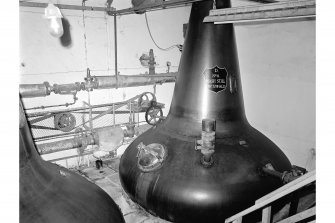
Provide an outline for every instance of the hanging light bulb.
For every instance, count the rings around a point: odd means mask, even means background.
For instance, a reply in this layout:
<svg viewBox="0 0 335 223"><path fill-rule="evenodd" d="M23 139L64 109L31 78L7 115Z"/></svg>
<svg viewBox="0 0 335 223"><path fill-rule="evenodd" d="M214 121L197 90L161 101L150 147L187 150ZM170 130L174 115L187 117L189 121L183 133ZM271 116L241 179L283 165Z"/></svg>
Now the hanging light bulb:
<svg viewBox="0 0 335 223"><path fill-rule="evenodd" d="M58 38L62 36L64 32L62 23L61 18L63 18L63 17L59 9L59 8L54 5L49 3L47 7L46 9L45 7L45 18L49 20L49 31L51 35Z"/></svg>

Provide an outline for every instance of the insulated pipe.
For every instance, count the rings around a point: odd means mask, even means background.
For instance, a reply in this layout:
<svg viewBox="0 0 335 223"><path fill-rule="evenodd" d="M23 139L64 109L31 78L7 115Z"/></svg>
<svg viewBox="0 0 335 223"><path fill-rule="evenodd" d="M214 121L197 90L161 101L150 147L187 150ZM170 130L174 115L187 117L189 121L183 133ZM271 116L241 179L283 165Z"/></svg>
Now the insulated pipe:
<svg viewBox="0 0 335 223"><path fill-rule="evenodd" d="M20 84L19 89L20 94L22 98L43 97L50 95L51 90L50 89L50 84L47 82L42 83L44 84Z"/></svg>
<svg viewBox="0 0 335 223"><path fill-rule="evenodd" d="M84 147L88 145L98 145L101 147L108 147L109 149L113 148L118 145L119 141L123 141L123 137L128 137L132 138L135 134L134 124L128 124L126 130L122 130L121 127L107 127L98 128L94 129L94 135L86 135L74 137L70 139L67 139L49 143L39 144L37 146L38 150L41 155L68 150L76 148Z"/></svg>
<svg viewBox="0 0 335 223"><path fill-rule="evenodd" d="M90 145L95 145L97 140L96 141L96 136L89 135L89 136L74 137L74 138L48 143L41 144L37 144L37 148L39 152L41 155L68 150L76 148L79 148L83 146Z"/></svg>
<svg viewBox="0 0 335 223"><path fill-rule="evenodd" d="M74 94L79 91L83 90L94 89L106 89L124 87L133 87L164 83L175 82L177 73L172 72L168 74L142 75L126 75L104 76L92 76L93 81L80 82L82 83L77 82L68 84L54 84L52 87L47 81L42 84L20 84L19 89L20 94L22 98L43 97L48 96L52 91L56 94Z"/></svg>
<svg viewBox="0 0 335 223"><path fill-rule="evenodd" d="M152 75L118 75L118 81L116 77L117 76L96 76L92 77L94 78L93 82L95 82L94 87L94 89L103 89L130 87L142 86L155 84L160 83L164 83L175 82L176 78L176 73L171 73L168 75L162 75L158 74Z"/></svg>

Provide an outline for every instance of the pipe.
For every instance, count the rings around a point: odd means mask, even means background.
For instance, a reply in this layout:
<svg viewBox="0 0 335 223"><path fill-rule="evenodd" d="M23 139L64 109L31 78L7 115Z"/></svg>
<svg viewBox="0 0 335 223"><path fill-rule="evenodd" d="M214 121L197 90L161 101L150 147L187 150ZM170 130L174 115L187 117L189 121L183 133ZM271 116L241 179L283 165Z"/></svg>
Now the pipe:
<svg viewBox="0 0 335 223"><path fill-rule="evenodd" d="M112 8L105 7L89 6L70 5L64 4L53 4L55 5L60 9L78 10L95 11L102 11L111 12L113 11ZM20 7L29 7L42 8L46 8L48 5L48 3L33 2L29 2L21 1L19 3Z"/></svg>
<svg viewBox="0 0 335 223"><path fill-rule="evenodd" d="M150 94L150 92L144 92L144 93L137 95L125 101L112 103L102 104L96 105L92 105L91 107L92 109L96 108L109 107L114 106L114 110L113 114L115 112L119 114L123 114L125 112L123 111L115 111L119 108L125 105L130 101L133 101L139 98L143 97L143 95L148 94ZM78 107L74 108L67 109L48 111L40 112L28 113L27 116L29 118L43 116L53 114L69 112L75 112L82 111L88 109L85 107ZM153 100L156 101L156 99L154 95L153 96ZM162 108L163 108L164 104L161 104Z"/></svg>
<svg viewBox="0 0 335 223"><path fill-rule="evenodd" d="M108 12L108 15L123 15L132 14L136 12L136 11L143 10L147 11L165 9L169 7L181 7L185 6L194 2L205 1L203 0L169 0L171 1L167 1L160 3L155 3L148 5L123 9L116 11L113 8L109 7L86 6L73 5L61 4L54 4L60 9L79 10L84 11L82 10L91 11L97 11ZM31 2L20 1L19 3L20 7L29 7L46 8L48 4L47 3Z"/></svg>
<svg viewBox="0 0 335 223"><path fill-rule="evenodd" d="M74 138L62 140L54 142L41 144L37 145L38 150L41 155L68 150L76 148L78 148L89 145L95 145L97 140L96 138L97 136L88 135L86 136L74 137Z"/></svg>
<svg viewBox="0 0 335 223"><path fill-rule="evenodd" d="M126 125L127 129L123 131L119 125L117 128L113 127L107 127L98 128L94 129L94 134L76 136L70 139L67 139L54 142L41 144L37 145L38 150L41 155L68 150L76 148L85 147L88 145L93 145L106 146L102 144L110 143L108 145L109 148L115 147L115 142L113 141L108 142L109 139L111 139L110 137L118 138L129 137L134 137L135 133L134 129L135 125L133 124Z"/></svg>
<svg viewBox="0 0 335 223"><path fill-rule="evenodd" d="M20 94L22 98L43 97L50 95L51 90L50 88L50 84L47 82L42 83L44 84L20 84L19 91Z"/></svg>
<svg viewBox="0 0 335 223"><path fill-rule="evenodd" d="M117 57L117 21L116 14L114 14L114 43L115 59L115 73L116 83L118 83L118 74L119 76L118 72Z"/></svg>
<svg viewBox="0 0 335 223"><path fill-rule="evenodd" d="M282 179L283 175L282 173L277 171L273 169L270 169L270 168L266 166L261 169L265 172L263 173L265 173L269 175L277 177L281 179Z"/></svg>
<svg viewBox="0 0 335 223"><path fill-rule="evenodd" d="M79 91L83 90L85 87L84 83L74 82L76 83L64 84L54 84L52 88L52 91L56 94L66 95L71 94L75 94Z"/></svg>
<svg viewBox="0 0 335 223"><path fill-rule="evenodd" d="M64 157L56 158L57 159L46 160L49 162L55 162L63 160L65 160L73 158L82 157L87 155L91 155L94 153L91 151L86 153L74 155Z"/></svg>
<svg viewBox="0 0 335 223"><path fill-rule="evenodd" d="M212 155L213 155L215 149L216 121L213 119L203 119L202 122L202 130L201 137L202 145L201 152L203 155L201 159L201 163L202 163L204 167L208 167L212 165L213 163L213 159Z"/></svg>
<svg viewBox="0 0 335 223"><path fill-rule="evenodd" d="M149 75L155 75L155 66L156 64L154 55L153 50L154 49L150 49L149 54L149 64L148 62L149 66Z"/></svg>
<svg viewBox="0 0 335 223"><path fill-rule="evenodd" d="M160 83L164 83L175 82L176 78L176 73L171 73L168 75L158 75L160 74L152 75L119 75L118 78L118 82L115 76L95 76L94 79L95 85L94 89L103 89L116 88L121 87L119 88L128 87L133 87L149 85Z"/></svg>
<svg viewBox="0 0 335 223"><path fill-rule="evenodd" d="M150 11L163 9L175 7L182 7L190 4L196 2L207 1L209 0L170 0L168 1L164 1L160 3L146 4L142 6L129 8L118 10L113 13L115 13L119 15L123 15L132 14L137 12L146 11Z"/></svg>
<svg viewBox="0 0 335 223"><path fill-rule="evenodd" d="M291 169L292 170L281 172L280 172L274 169L272 165L269 163L264 166L263 166L261 170L268 175L276 177L280 179L281 179L284 184L288 183L298 178L304 174L306 173L306 169L299 167L293 165Z"/></svg>
<svg viewBox="0 0 335 223"><path fill-rule="evenodd" d="M52 87L47 81L42 84L19 84L19 91L22 98L43 97L50 95L51 92L62 95L67 94L75 94L79 91L83 90L100 89L106 89L124 87L133 87L149 85L160 83L160 84L164 83L175 82L177 73L176 72L167 74L143 75L126 75L104 76L94 76L90 78L85 78L87 82L78 82L67 84L54 84Z"/></svg>

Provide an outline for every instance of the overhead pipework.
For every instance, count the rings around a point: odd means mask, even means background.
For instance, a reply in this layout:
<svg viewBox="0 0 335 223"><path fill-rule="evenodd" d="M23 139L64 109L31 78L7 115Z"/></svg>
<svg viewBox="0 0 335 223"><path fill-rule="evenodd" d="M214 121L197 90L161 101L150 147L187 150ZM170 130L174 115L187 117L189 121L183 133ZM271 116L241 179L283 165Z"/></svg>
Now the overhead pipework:
<svg viewBox="0 0 335 223"><path fill-rule="evenodd" d="M118 15L116 16L124 15L135 14L134 13L147 11L160 10L170 8L183 7L192 3L197 2L206 1L208 0L170 0L168 1L160 1L149 4L140 5L133 7L124 9L116 10L109 4L105 7L92 6L88 6L82 5L83 6L76 5L58 4L54 4L60 9L79 10L84 11L82 10L91 11L97 11L106 12L111 16ZM47 7L47 3L34 2L30 2L21 0L20 2L20 6L23 7L39 7L43 8Z"/></svg>
<svg viewBox="0 0 335 223"><path fill-rule="evenodd" d="M133 87L149 85L175 82L177 73L171 72L167 74L143 75L129 75L107 76L92 76L88 75L85 79L85 82L78 82L67 84L57 84L51 85L47 82L40 84L20 84L19 89L20 94L22 98L43 97L50 95L51 91L52 93L65 95L66 94L75 94L80 91L90 91L98 89L107 89L118 88Z"/></svg>

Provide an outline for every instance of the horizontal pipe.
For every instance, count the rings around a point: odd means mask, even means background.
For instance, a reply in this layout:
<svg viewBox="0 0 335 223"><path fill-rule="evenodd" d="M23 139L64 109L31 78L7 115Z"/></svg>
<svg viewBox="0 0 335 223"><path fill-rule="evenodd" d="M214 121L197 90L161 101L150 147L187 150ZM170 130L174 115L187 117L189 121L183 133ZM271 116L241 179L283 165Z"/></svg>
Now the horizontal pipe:
<svg viewBox="0 0 335 223"><path fill-rule="evenodd" d="M85 87L84 83L74 82L76 83L64 84L55 84L53 85L52 90L55 94L62 94L60 95L69 94L73 94L77 92L85 89Z"/></svg>
<svg viewBox="0 0 335 223"><path fill-rule="evenodd" d="M93 151L91 151L86 153L74 155L58 158L49 160L46 161L53 162L59 161L72 158L82 157L88 155L92 155L93 153Z"/></svg>
<svg viewBox="0 0 335 223"><path fill-rule="evenodd" d="M28 118L30 118L42 116L50 114L64 113L71 112L75 112L88 110L88 108L86 107L77 107L75 108L66 109L58 110L48 111L38 112L28 113L26 114ZM126 102L115 102L115 103L111 103L98 105L93 105L89 107L93 109L97 108L113 106L113 104L116 106L121 105L126 105Z"/></svg>
<svg viewBox="0 0 335 223"><path fill-rule="evenodd" d="M282 173L272 169L266 168L268 167L263 167L262 170L266 173L272 176L278 177L278 178L282 179L283 174Z"/></svg>
<svg viewBox="0 0 335 223"><path fill-rule="evenodd" d="M56 6L60 9L78 10L95 11L102 11L111 12L115 9L106 7L88 6L75 5L59 4L53 4ZM27 7L42 8L46 8L48 5L48 3L32 2L30 2L20 1L19 4L22 7Z"/></svg>
<svg viewBox="0 0 335 223"><path fill-rule="evenodd" d="M101 76L94 76L92 81L69 83L71 84L54 84L52 87L47 81L42 84L19 84L19 91L22 98L43 97L50 95L51 92L62 95L67 94L75 94L79 91L83 90L96 89L106 89L123 87L133 87L149 85L167 83L171 82L175 82L177 73L173 72L166 74L144 75L135 75Z"/></svg>
<svg viewBox="0 0 335 223"><path fill-rule="evenodd" d="M56 152L68 150L76 148L84 147L88 145L97 145L101 146L103 144L109 143L108 141L112 137L133 137L135 132L134 127L136 125L129 125L126 131L122 130L121 126L115 127L103 127L94 129L94 134L88 135L76 136L70 139L66 139L54 142L46 143L37 145L38 150L41 155L48 154ZM115 145L109 144L108 146L111 148ZM113 141L110 143L114 143Z"/></svg>
<svg viewBox="0 0 335 223"><path fill-rule="evenodd" d="M87 136L76 137L69 139L67 139L49 143L39 144L38 143L37 148L41 155L68 150L76 148L79 148L85 145L94 145L96 141L97 141L96 136L89 135Z"/></svg>
<svg viewBox="0 0 335 223"><path fill-rule="evenodd" d="M48 111L38 112L28 113L26 114L28 118L30 118L48 115L60 113L72 112L85 111L87 110L87 107L78 107L74 108L67 109ZM130 102L132 102L143 96L144 94L151 93L149 92L144 92L144 93L137 95L125 101L118 102L112 103L103 104L95 105L91 105L90 108L92 109L106 107L110 107L114 105L116 110L117 109L123 106L124 106ZM165 104L158 103L163 109L164 105ZM152 100L156 100L155 98Z"/></svg>
<svg viewBox="0 0 335 223"><path fill-rule="evenodd" d="M73 5L59 4L54 4L60 9L78 10L93 11L97 11L108 12L109 15L122 15L133 14L137 12L138 11L146 11L163 9L171 7L180 7L185 6L194 2L206 1L204 0L168 0L170 1L165 1L161 3L155 3L148 5L123 9L117 11L112 7L108 7L86 6ZM46 8L48 4L46 3L32 2L28 2L20 1L19 4L22 7Z"/></svg>
<svg viewBox="0 0 335 223"><path fill-rule="evenodd" d="M50 95L50 86L48 82L44 82L43 84L20 84L19 88L19 92L22 98L42 97L44 97Z"/></svg>
<svg viewBox="0 0 335 223"><path fill-rule="evenodd" d="M172 82L175 82L176 78L176 77L175 73L171 73L168 75L158 75L160 74L154 75L118 75L118 79L114 76L95 76L94 79L95 85L94 89L105 89L116 88L133 87L149 85L156 84Z"/></svg>
<svg viewBox="0 0 335 223"><path fill-rule="evenodd" d="M196 2L207 1L209 0L171 0L167 1L164 1L160 3L156 3L148 4L142 6L129 8L118 10L117 9L114 13L118 15L123 15L132 14L138 12L149 11L154 10L165 9L171 7L181 7Z"/></svg>
<svg viewBox="0 0 335 223"><path fill-rule="evenodd" d="M53 135L38 137L34 138L35 143L36 142L40 142L49 140L53 139L69 137L76 135L78 133L72 132L67 132L69 133L65 133ZM121 123L123 124L117 124L114 126L105 126L107 127L111 127L120 126L126 123ZM144 123L146 123L146 121L141 121L136 123L138 123L138 125ZM90 131L88 130L83 130L82 132L84 133ZM128 137L127 135L126 137Z"/></svg>

